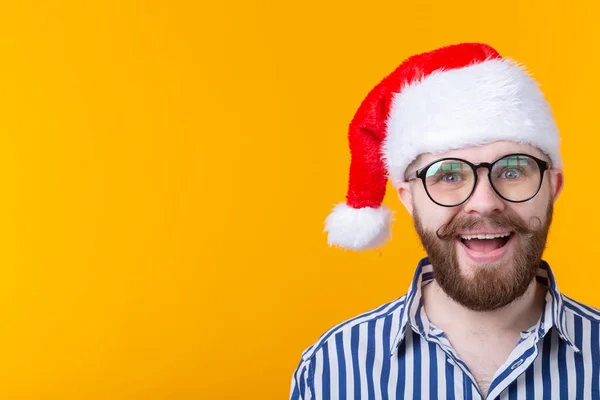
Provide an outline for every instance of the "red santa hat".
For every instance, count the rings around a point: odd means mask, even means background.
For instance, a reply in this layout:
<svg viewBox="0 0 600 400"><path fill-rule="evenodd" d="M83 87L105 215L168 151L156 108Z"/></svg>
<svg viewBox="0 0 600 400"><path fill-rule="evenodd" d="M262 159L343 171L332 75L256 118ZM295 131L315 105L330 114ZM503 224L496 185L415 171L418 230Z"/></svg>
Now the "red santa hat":
<svg viewBox="0 0 600 400"><path fill-rule="evenodd" d="M329 244L352 250L362 250L379 247L389 239L392 219L390 210L382 206L388 178L394 184L404 181L406 168L421 153L440 153L455 149L506 140L535 145L549 156L554 166L562 165L559 150L560 137L551 110L536 81L518 63L503 57L489 45L477 43L463 43L444 47L408 58L371 90L360 106L350 124L348 135L351 158L350 172L346 201L335 206L325 223Z"/></svg>

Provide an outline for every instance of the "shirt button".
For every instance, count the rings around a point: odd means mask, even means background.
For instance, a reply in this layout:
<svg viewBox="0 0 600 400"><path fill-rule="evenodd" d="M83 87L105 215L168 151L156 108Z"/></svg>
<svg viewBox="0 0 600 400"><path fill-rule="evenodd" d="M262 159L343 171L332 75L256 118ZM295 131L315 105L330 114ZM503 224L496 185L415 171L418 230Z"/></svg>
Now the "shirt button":
<svg viewBox="0 0 600 400"><path fill-rule="evenodd" d="M521 339L525 339L529 337L531 333L532 332L526 331L524 332L520 332L520 335Z"/></svg>
<svg viewBox="0 0 600 400"><path fill-rule="evenodd" d="M513 370L521 365L524 361L523 359L520 359L518 360L514 363L511 365L511 370Z"/></svg>

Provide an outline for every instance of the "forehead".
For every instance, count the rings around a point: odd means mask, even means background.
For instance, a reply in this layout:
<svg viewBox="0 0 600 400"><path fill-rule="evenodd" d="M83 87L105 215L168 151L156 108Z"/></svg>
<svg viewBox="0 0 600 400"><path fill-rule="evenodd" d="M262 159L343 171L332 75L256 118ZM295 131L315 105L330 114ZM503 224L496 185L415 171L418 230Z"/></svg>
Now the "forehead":
<svg viewBox="0 0 600 400"><path fill-rule="evenodd" d="M525 153L548 161L548 157L536 147L529 145L506 141L497 141L497 142L453 150L442 153L426 153L422 154L409 166L409 170L417 169L431 162L441 158L450 157L460 158L474 163L481 162L490 162L498 158L511 153Z"/></svg>

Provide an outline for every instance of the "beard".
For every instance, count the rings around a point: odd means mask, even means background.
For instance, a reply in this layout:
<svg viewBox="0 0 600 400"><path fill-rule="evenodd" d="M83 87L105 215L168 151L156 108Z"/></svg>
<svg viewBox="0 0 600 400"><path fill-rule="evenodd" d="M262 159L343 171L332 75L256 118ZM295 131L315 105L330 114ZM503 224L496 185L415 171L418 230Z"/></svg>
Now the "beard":
<svg viewBox="0 0 600 400"><path fill-rule="evenodd" d="M425 230L415 209L414 225L432 265L434 278L445 293L456 302L471 310L478 311L491 311L504 307L523 295L536 276L545 247L553 213L553 203L551 200L547 206L546 217L544 223L538 218L533 218L528 224L513 211L509 209L502 213L491 214L485 217L477 217L470 215L458 215L435 232ZM466 276L461 271L456 252L457 245L456 240L460 240L459 232L469 229L485 227L504 228L512 232L510 238L513 248L513 257L509 260L479 265L470 276Z"/></svg>

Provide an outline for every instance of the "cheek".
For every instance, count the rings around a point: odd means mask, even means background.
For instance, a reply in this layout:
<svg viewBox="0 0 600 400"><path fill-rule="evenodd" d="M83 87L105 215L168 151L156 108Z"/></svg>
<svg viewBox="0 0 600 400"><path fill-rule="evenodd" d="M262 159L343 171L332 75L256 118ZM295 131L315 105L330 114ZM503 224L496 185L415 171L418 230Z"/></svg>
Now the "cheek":
<svg viewBox="0 0 600 400"><path fill-rule="evenodd" d="M546 213L548 205L548 196L540 196L539 199L536 195L536 198L524 203L512 205L511 208L520 218L527 222L531 221L533 219L538 218L542 221L545 221L546 217Z"/></svg>
<svg viewBox="0 0 600 400"><path fill-rule="evenodd" d="M435 204L427 198L422 200L415 198L414 208L419 219L422 225L426 230L435 231L443 225L447 224L457 213L458 209L442 207Z"/></svg>
<svg viewBox="0 0 600 400"><path fill-rule="evenodd" d="M552 184L561 186L561 178L557 177L552 174L547 173L544 177L541 188L536 196L532 200L532 202L546 206L553 198L555 194L554 191L556 189Z"/></svg>
<svg viewBox="0 0 600 400"><path fill-rule="evenodd" d="M520 207L514 207L519 213L523 213L528 215L532 215L541 216L545 215L547 208L553 199L553 188L548 180L545 180L536 196L530 200L524 203L516 204L515 205Z"/></svg>
<svg viewBox="0 0 600 400"><path fill-rule="evenodd" d="M426 193L420 182L412 186L412 196L413 204L414 208L424 209L431 208L431 206L437 206L430 199Z"/></svg>
<svg viewBox="0 0 600 400"><path fill-rule="evenodd" d="M440 206L432 202L422 187L413 188L412 194L413 208L423 227L424 228L430 231L435 231L443 225L448 223L460 210L460 207L449 208Z"/></svg>

